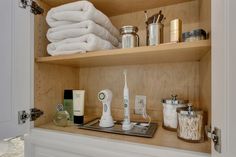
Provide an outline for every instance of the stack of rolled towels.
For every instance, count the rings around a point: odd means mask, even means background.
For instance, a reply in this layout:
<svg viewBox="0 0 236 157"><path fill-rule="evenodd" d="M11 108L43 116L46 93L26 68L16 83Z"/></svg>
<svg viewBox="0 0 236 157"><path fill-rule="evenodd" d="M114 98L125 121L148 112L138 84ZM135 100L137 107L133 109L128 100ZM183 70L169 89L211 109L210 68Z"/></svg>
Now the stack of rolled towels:
<svg viewBox="0 0 236 157"><path fill-rule="evenodd" d="M46 19L47 22L50 27L47 33L47 38L51 43L47 45L47 50L49 54L53 56L58 55L78 53L82 53L90 51L104 50L111 49L115 48L119 46L119 31L113 25L107 16L100 11L95 8L93 4L88 1L79 1L70 3L50 9L48 13Z"/></svg>

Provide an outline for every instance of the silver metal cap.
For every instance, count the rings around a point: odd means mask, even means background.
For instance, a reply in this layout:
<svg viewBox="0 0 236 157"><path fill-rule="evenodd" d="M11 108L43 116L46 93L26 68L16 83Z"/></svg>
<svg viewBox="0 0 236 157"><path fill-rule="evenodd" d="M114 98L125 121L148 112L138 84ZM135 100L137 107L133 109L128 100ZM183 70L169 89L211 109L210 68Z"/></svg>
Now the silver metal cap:
<svg viewBox="0 0 236 157"><path fill-rule="evenodd" d="M183 100L177 99L178 95L171 95L172 98L162 99L161 102L167 104L175 105L182 104L188 104L189 100Z"/></svg>
<svg viewBox="0 0 236 157"><path fill-rule="evenodd" d="M138 31L138 27L130 25L125 26L121 27L120 32L121 34L132 33L137 33Z"/></svg>
<svg viewBox="0 0 236 157"><path fill-rule="evenodd" d="M196 116L200 114L203 115L203 111L199 109L193 107L192 104L188 104L188 106L186 107L182 107L177 109L177 112L183 115L194 116Z"/></svg>

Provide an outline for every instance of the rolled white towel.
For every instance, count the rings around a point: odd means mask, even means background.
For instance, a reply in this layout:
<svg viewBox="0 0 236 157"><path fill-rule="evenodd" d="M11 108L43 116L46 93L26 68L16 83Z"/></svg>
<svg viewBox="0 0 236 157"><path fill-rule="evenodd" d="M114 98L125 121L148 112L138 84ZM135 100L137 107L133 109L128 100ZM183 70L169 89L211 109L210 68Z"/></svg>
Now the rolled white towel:
<svg viewBox="0 0 236 157"><path fill-rule="evenodd" d="M77 38L71 38L63 40L62 41L49 44L48 44L47 48L48 54L53 55L51 56L68 54L79 53L83 53L88 51L92 51L103 50L111 49L115 48L111 43L105 40L104 40L97 36L93 34L87 34Z"/></svg>
<svg viewBox="0 0 236 157"><path fill-rule="evenodd" d="M91 20L107 29L111 34L117 38L119 38L119 32L112 24L108 17L105 15L100 11L95 8L93 4L87 1L79 1L71 3L70 3L53 8L49 11L47 15L46 20L50 27L55 27L63 25L71 24L76 22L80 22L86 20Z"/></svg>
<svg viewBox="0 0 236 157"><path fill-rule="evenodd" d="M110 41L116 48L119 44L119 42L117 38L116 38L108 31L103 27L97 24L90 20L86 20L81 22L67 25L65 25L53 28L49 28L48 32L47 33L47 37L50 42L58 42L65 39L69 38L73 38L81 36L87 34L94 34L102 38L102 39Z"/></svg>

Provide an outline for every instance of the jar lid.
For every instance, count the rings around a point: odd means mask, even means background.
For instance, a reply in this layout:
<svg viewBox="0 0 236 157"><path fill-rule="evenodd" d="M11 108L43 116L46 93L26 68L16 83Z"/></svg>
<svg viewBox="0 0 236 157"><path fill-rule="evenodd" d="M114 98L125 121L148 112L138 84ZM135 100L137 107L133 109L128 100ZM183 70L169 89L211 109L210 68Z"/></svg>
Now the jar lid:
<svg viewBox="0 0 236 157"><path fill-rule="evenodd" d="M204 36L205 39L206 37L206 31L202 29L196 29L192 31L191 32L191 36L197 37L198 36Z"/></svg>
<svg viewBox="0 0 236 157"><path fill-rule="evenodd" d="M162 99L161 102L164 103L174 105L182 104L186 104L190 101L186 100L183 100L177 99L178 95L171 95L172 98Z"/></svg>
<svg viewBox="0 0 236 157"><path fill-rule="evenodd" d="M188 104L188 106L186 107L181 107L177 109L177 112L183 115L192 116L203 115L203 111L199 109L195 108L193 108L192 104Z"/></svg>
<svg viewBox="0 0 236 157"><path fill-rule="evenodd" d="M121 27L120 32L121 34L130 33L137 33L138 31L138 27L130 25L125 26Z"/></svg>
<svg viewBox="0 0 236 157"><path fill-rule="evenodd" d="M191 34L190 32L185 32L183 33L182 34L182 38L185 39L190 38Z"/></svg>
<svg viewBox="0 0 236 157"><path fill-rule="evenodd" d="M62 104L57 104L56 107L57 111L63 111L64 109L64 105Z"/></svg>

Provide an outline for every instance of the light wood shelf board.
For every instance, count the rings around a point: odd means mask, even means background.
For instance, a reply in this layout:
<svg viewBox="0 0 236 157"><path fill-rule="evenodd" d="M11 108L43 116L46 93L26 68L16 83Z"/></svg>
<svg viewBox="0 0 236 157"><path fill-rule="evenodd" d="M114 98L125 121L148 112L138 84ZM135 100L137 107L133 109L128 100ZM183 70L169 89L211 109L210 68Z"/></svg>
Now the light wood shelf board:
<svg viewBox="0 0 236 157"><path fill-rule="evenodd" d="M56 126L52 123L50 123L43 125L39 126L39 128L47 129L52 130L65 132L79 134L104 138L119 140L143 144L158 146L168 147L193 151L206 153L210 153L211 151L211 147L210 140L202 143L189 143L181 140L177 138L177 133L175 132L168 131L162 128L161 124L159 125L157 130L153 138L146 138L130 136L114 134L109 133L105 133L80 129L78 129L78 127L74 125L72 125L68 127L60 127Z"/></svg>
<svg viewBox="0 0 236 157"><path fill-rule="evenodd" d="M36 58L36 62L41 63L46 63L63 65L79 67L86 67L103 66L120 65L143 64L163 63L168 62L177 62L194 61L198 61L211 49L210 42L211 41L205 40L201 41L184 43L180 43L164 44L157 46L148 46L133 48L121 49L117 49L102 51L91 52L80 54L65 55L57 56L40 57Z"/></svg>
<svg viewBox="0 0 236 157"><path fill-rule="evenodd" d="M122 14L127 13L139 11L159 7L176 4L179 3L187 2L193 0L149 0L148 2L145 0L130 0L126 1L116 0L90 0L95 6L98 9L108 16L113 16ZM53 7L72 2L74 2L77 0L40 0L42 1Z"/></svg>

